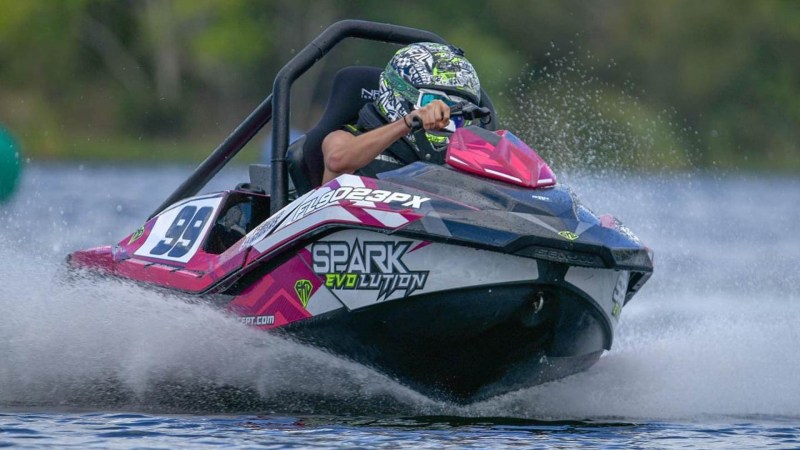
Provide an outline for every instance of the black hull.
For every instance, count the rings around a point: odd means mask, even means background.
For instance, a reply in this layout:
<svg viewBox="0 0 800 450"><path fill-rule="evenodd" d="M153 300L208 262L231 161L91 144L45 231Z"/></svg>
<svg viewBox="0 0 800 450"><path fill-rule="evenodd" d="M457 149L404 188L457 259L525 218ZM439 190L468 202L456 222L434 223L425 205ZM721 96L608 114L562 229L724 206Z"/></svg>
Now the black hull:
<svg viewBox="0 0 800 450"><path fill-rule="evenodd" d="M425 394L454 401L470 401L559 378L584 370L595 363L610 342L610 328L592 303L556 286L529 284L510 284L478 287L418 296L383 303L353 311L341 310L287 326L283 330L300 340L326 349L372 367Z"/></svg>

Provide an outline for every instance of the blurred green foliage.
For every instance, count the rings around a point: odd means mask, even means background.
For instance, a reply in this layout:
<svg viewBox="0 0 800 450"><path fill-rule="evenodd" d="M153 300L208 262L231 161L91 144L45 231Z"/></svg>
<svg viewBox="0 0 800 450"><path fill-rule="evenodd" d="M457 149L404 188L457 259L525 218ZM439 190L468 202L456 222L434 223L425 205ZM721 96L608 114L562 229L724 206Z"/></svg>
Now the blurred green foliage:
<svg viewBox="0 0 800 450"><path fill-rule="evenodd" d="M29 158L200 158L209 151L271 91L272 79L281 66L328 25L345 17L387 22L430 30L465 49L502 114L502 124L518 133L558 165L623 166L649 170L678 169L688 166L788 170L800 170L800 2L789 0L674 0L586 1L570 0L461 0L385 2L369 0L138 0L0 0L0 121L18 134ZM292 122L298 129L313 125L325 102L330 78L337 69L348 64L384 65L396 47L353 41L337 49L302 79L293 93Z"/></svg>

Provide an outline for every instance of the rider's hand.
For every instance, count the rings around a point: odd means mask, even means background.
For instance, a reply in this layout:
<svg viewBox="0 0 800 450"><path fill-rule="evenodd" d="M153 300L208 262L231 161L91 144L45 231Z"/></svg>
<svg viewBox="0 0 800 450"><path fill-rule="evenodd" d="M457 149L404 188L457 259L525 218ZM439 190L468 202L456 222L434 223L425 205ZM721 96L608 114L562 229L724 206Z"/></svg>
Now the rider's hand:
<svg viewBox="0 0 800 450"><path fill-rule="evenodd" d="M407 117L410 124L414 117L419 117L422 122L424 130L439 130L444 128L449 124L450 114L450 107L440 100L435 100L420 108L413 110Z"/></svg>

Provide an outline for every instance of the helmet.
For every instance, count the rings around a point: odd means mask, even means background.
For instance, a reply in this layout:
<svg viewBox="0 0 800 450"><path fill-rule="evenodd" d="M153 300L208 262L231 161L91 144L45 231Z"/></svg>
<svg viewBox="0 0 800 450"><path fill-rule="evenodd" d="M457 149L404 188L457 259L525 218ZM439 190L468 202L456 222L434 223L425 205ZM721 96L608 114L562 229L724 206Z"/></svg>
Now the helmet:
<svg viewBox="0 0 800 450"><path fill-rule="evenodd" d="M377 108L387 120L394 121L410 113L418 102L419 89L432 89L465 99L475 104L480 103L480 83L476 72L461 50L451 46L435 43L424 42L409 45L397 51L380 76L379 93L377 101ZM434 148L447 145L449 133L430 131L425 133Z"/></svg>

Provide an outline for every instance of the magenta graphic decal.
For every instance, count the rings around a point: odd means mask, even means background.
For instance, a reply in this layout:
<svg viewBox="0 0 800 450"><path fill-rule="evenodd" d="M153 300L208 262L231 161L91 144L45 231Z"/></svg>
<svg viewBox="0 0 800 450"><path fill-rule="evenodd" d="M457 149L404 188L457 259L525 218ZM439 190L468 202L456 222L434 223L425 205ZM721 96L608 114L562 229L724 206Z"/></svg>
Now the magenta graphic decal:
<svg viewBox="0 0 800 450"><path fill-rule="evenodd" d="M301 250L298 255L271 272L241 294L228 305L229 310L233 311L237 314L246 318L253 317L272 317L272 319L261 319L272 323L256 323L256 318L251 324L256 326L271 327L293 322L312 315L305 309L312 295L321 285L319 278L304 261L310 258L308 250Z"/></svg>

